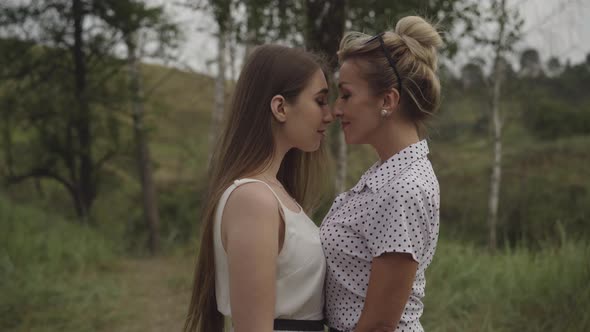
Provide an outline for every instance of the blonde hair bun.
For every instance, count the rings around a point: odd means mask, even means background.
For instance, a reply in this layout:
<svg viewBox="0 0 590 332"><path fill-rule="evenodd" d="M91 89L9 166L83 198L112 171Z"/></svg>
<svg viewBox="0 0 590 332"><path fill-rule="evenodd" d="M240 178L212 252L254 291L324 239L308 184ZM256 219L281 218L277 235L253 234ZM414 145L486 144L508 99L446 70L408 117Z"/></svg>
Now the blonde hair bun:
<svg viewBox="0 0 590 332"><path fill-rule="evenodd" d="M418 59L426 63L434 70L436 70L437 62L436 50L443 46L443 42L441 36L433 24L430 23L423 18L418 16L406 16L399 20L394 31L406 44L410 52Z"/></svg>

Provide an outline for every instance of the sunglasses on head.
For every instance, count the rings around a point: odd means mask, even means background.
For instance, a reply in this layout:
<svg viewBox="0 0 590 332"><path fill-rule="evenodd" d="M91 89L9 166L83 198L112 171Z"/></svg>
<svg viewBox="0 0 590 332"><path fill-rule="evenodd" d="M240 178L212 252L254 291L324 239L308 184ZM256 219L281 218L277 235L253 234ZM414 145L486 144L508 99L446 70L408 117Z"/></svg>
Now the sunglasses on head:
<svg viewBox="0 0 590 332"><path fill-rule="evenodd" d="M370 43L375 40L379 40L380 46L383 52L394 72L397 78L399 87L399 93L401 98L402 86L402 81L400 76L395 65L395 63L391 56L389 52L386 48L382 37L385 33L386 32L382 32L372 37L363 43L363 45L369 44Z"/></svg>

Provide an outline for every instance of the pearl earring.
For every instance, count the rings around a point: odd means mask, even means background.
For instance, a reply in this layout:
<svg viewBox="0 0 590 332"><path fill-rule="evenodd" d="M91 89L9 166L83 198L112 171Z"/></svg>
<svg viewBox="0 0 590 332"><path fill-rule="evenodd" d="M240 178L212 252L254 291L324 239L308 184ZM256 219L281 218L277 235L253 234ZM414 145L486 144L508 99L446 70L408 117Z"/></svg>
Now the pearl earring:
<svg viewBox="0 0 590 332"><path fill-rule="evenodd" d="M381 111L381 115L382 117L386 117L390 115L390 112L385 109L382 109Z"/></svg>

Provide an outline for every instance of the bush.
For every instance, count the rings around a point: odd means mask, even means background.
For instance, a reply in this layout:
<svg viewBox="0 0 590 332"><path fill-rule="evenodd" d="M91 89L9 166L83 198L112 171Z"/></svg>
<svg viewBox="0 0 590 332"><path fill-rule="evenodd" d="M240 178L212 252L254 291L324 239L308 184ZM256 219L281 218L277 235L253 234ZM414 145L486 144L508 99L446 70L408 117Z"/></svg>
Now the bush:
<svg viewBox="0 0 590 332"><path fill-rule="evenodd" d="M523 123L531 132L535 136L542 139L553 139L559 137L566 137L584 134L590 134L590 104L571 104L555 99L542 99L536 102L532 101L525 107L523 114Z"/></svg>
<svg viewBox="0 0 590 332"><path fill-rule="evenodd" d="M160 211L162 223L161 233L165 243L170 245L179 244L185 244L196 237L200 229L201 205L202 207L205 188L204 184L198 187L192 183L188 184L179 184L173 186L172 190L162 192L160 199ZM202 179L196 183L206 183Z"/></svg>

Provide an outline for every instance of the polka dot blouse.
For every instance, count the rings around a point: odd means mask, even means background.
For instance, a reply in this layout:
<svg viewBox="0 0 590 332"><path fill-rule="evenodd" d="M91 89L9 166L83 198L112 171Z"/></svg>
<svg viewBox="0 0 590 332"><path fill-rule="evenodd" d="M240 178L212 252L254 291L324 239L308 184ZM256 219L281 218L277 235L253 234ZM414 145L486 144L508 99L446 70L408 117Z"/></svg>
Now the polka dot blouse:
<svg viewBox="0 0 590 332"><path fill-rule="evenodd" d="M378 162L368 169L355 186L350 190L339 195L321 225L320 235L327 262L327 269L325 291L325 316L330 327L346 332L354 330L363 309L368 285L372 259L384 253L409 253L419 265L410 296L396 331L423 331L419 319L423 310L422 299L425 293L425 271L432 259L435 251L439 230L439 186L431 164L427 158L428 150L427 142L423 140L406 148L382 163Z"/></svg>

